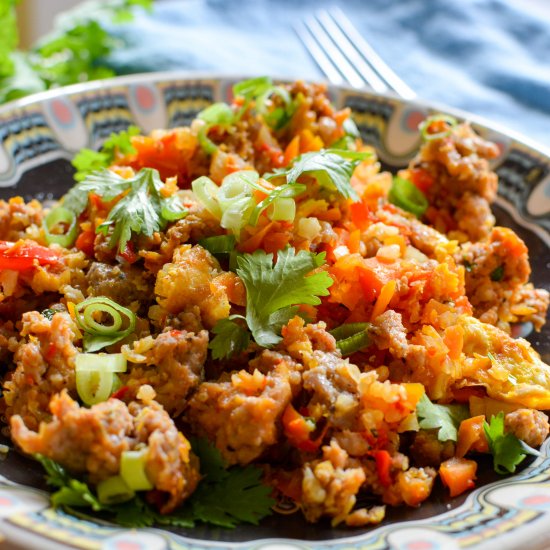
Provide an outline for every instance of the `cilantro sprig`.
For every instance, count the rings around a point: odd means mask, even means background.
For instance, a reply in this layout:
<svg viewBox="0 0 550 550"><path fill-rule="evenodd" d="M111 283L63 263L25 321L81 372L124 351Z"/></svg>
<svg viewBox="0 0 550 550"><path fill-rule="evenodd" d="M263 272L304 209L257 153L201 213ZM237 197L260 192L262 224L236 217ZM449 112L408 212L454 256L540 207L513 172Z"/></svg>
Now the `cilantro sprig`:
<svg viewBox="0 0 550 550"><path fill-rule="evenodd" d="M282 174L286 176L287 183L295 183L301 175L309 175L315 177L320 186L331 191L336 191L344 197L356 202L360 198L350 182L353 173L358 164L370 156L369 152L358 152L336 149L323 149L319 151L302 154L294 163L290 169L276 172L271 178L279 178Z"/></svg>
<svg viewBox="0 0 550 550"><path fill-rule="evenodd" d="M257 250L252 254L240 254L237 258L237 273L243 282L247 292L246 316L235 315L217 322L213 330L215 336L209 344L214 359L229 357L246 349L250 341L248 333L243 324L249 329L256 343L264 347L271 347L283 340L280 335L282 327L297 314L300 304L320 305L320 296L329 295L328 288L334 283L327 272L311 273L317 268L324 264L325 253L317 254L301 250L296 254L292 247L278 252L277 262L273 264L273 254L268 254L262 250Z"/></svg>
<svg viewBox="0 0 550 550"><path fill-rule="evenodd" d="M137 495L129 501L117 505L101 503L88 484L83 481L72 478L61 465L48 458L38 455L34 456L45 469L47 483L58 490L50 496L53 507L63 507L70 511L74 508L83 508L104 515L123 527L149 527L155 525L190 528L194 527L197 522L201 522L227 528L233 528L242 522L257 525L259 521L270 514L274 501L270 495L272 489L261 482L262 470L253 466L227 468L218 450L204 440L199 439L192 441L193 450L200 460L202 479L198 487L188 500L178 509L167 515L160 514L147 503L144 499Z"/></svg>
<svg viewBox="0 0 550 550"><path fill-rule="evenodd" d="M483 425L490 451L493 456L493 465L496 472L503 475L509 473L514 473L518 465L529 455L537 456L541 453L531 447L511 433L505 433L504 413L502 412L495 416L492 416L489 423L485 422Z"/></svg>
<svg viewBox="0 0 550 550"><path fill-rule="evenodd" d="M114 161L117 154L124 155L129 155L135 153L136 151L131 142L131 137L140 133L140 129L136 126L130 125L127 130L116 133L112 133L109 138L105 141L99 151L86 148L80 150L71 162L77 171L74 176L75 181L82 181L92 172L109 167Z"/></svg>
<svg viewBox="0 0 550 550"><path fill-rule="evenodd" d="M469 412L467 406L463 405L441 405L432 403L425 393L418 402L416 410L419 421L420 428L428 430L433 428L438 430L437 436L439 441L446 441L451 440L456 442L458 437L458 428L461 421L469 417Z"/></svg>
<svg viewBox="0 0 550 550"><path fill-rule="evenodd" d="M63 206L78 215L87 207L89 194L94 193L100 196L106 202L123 195L111 210L106 220L96 230L107 235L112 228L108 245L114 248L117 244L120 252L124 251L129 240L135 235L141 235L152 236L154 232L163 230L168 222L177 220L186 215L186 211L176 194L166 198L162 193L163 184L157 170L149 168L143 168L133 178L125 179L107 170L98 171L91 174L83 181L75 185L63 198Z"/></svg>

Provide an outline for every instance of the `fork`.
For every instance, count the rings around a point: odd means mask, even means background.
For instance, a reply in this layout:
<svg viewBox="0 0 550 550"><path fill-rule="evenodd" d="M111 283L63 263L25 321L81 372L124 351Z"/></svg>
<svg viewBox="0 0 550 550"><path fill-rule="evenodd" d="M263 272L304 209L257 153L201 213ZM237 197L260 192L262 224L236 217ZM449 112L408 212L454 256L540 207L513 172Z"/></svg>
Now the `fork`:
<svg viewBox="0 0 550 550"><path fill-rule="evenodd" d="M362 88L369 87L375 91L382 93L391 92L406 99L417 97L415 93L383 60L365 40L340 8L335 7L329 10L320 10L316 14L305 18L303 22L296 25L295 29L300 39L317 64L330 82L336 85L348 84L356 88Z"/></svg>

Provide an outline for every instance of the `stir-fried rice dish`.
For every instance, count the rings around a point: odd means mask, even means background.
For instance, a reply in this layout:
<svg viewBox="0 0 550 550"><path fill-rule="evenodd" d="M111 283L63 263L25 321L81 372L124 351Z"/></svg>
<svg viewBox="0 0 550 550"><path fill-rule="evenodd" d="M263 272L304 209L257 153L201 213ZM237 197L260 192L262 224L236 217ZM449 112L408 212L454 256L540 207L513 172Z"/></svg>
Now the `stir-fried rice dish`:
<svg viewBox="0 0 550 550"><path fill-rule="evenodd" d="M475 487L478 462L485 454L498 474L514 473L528 455L535 455L549 433L550 369L526 340L514 337L519 327L542 329L550 294L531 285L527 246L511 229L496 226L491 207L497 192L497 176L491 167L500 150L475 132L468 123L438 114L419 125L419 151L398 175L383 171L373 148L364 144L347 108L335 110L323 86L297 82L277 86L265 77L236 83L231 103L216 103L201 110L189 126L143 134L135 126L110 136L99 151L83 150L74 158L75 183L59 201L42 203L17 197L0 202L0 347L2 386L0 405L14 449L34 458L52 486L52 505L101 516L121 524L191 526L197 521L232 527L240 522L256 523L279 506L301 510L307 521L360 526L382 522L388 505L418 507L441 482L449 499Z"/></svg>

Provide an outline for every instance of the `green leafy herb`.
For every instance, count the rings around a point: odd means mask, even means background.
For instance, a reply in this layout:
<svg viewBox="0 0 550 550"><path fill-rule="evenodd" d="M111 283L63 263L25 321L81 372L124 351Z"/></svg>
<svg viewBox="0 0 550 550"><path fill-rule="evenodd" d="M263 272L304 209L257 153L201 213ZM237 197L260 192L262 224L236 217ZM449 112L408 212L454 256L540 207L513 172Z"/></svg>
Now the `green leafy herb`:
<svg viewBox="0 0 550 550"><path fill-rule="evenodd" d="M105 59L119 43L113 36L102 27L103 22L111 20L116 23L126 22L132 19L135 7L152 8L152 0L126 0L88 1L56 18L56 27L52 34L46 37L30 52L16 50L18 39L15 6L19 0L1 0L0 6L0 103L11 100L52 87L105 77L113 75L114 71L106 65Z"/></svg>
<svg viewBox="0 0 550 550"><path fill-rule="evenodd" d="M243 327L238 323L233 320L242 316L233 315L228 318L219 320L211 331L216 335L209 343L208 347L212 350L212 355L213 359L217 359L228 358L243 351L248 347L250 340L250 334L247 329Z"/></svg>
<svg viewBox="0 0 550 550"><path fill-rule="evenodd" d="M359 200L357 193L350 183L351 177L356 166L365 159L369 157L370 153L365 152L363 153L343 150L331 149L326 149L316 152L306 153L297 158L293 166L286 173L287 182L292 183L297 181L299 177L305 174L315 177L320 185L330 190L336 191L346 198L351 199L355 201ZM274 177L278 177L281 173L277 173Z"/></svg>
<svg viewBox="0 0 550 550"><path fill-rule="evenodd" d="M237 259L238 265L237 273L242 280L247 290L246 320L256 342L261 346L269 347L281 341L280 330L298 311L298 304L318 305L321 300L317 297L328 295L332 280L327 272L310 273L324 263L325 255L301 251L297 255L292 247L279 252L277 262L273 266L273 255L257 249L253 254L244 254Z"/></svg>
<svg viewBox="0 0 550 550"><path fill-rule="evenodd" d="M529 455L538 456L540 453L526 444L511 433L505 433L504 426L504 413L500 412L497 416L492 416L489 423L484 422L484 429L493 459L494 470L500 474L514 473L518 465Z"/></svg>
<svg viewBox="0 0 550 550"><path fill-rule="evenodd" d="M501 264L490 273L490 279L495 282L498 282L502 280L504 275L504 266L505 265Z"/></svg>
<svg viewBox="0 0 550 550"><path fill-rule="evenodd" d="M46 480L48 484L58 489L51 497L52 504L56 507L64 507L70 511L74 508L88 508L95 512L102 513L120 525L126 527L148 527L156 525L191 528L199 521L228 528L232 528L243 522L258 524L260 520L270 514L274 501L270 496L271 488L261 483L262 471L254 466L226 468L219 451L204 440L193 440L193 450L200 458L202 480L193 495L178 509L168 515L158 513L138 495L123 504L102 504L86 483L70 477L62 466L50 459L39 455L34 455L46 471Z"/></svg>
<svg viewBox="0 0 550 550"><path fill-rule="evenodd" d="M422 429L438 429L438 441L449 441L447 440L457 441L458 429L461 421L469 417L469 412L467 406L463 405L441 405L432 403L428 397L424 394L418 403L416 411L419 419L419 424Z"/></svg>
<svg viewBox="0 0 550 550"><path fill-rule="evenodd" d="M77 171L74 176L75 181L82 181L92 172L109 167L114 161L117 155L129 155L135 153L135 149L131 142L131 137L140 133L140 129L135 126L129 126L128 129L119 133L112 133L109 138L105 141L100 151L96 151L85 148L80 151L71 162Z"/></svg>
<svg viewBox="0 0 550 550"><path fill-rule="evenodd" d="M78 215L87 207L89 192L99 195L104 200L108 201L125 193L111 210L105 222L98 227L97 231L106 235L111 228L112 230L109 241L109 246L113 247L117 244L120 252L124 251L129 240L135 235L141 235L152 236L154 232L163 230L168 222L176 220L186 215L186 211L177 196L164 197L161 192L163 185L157 170L149 168L143 168L133 178L125 179L110 171L105 170L92 173L83 181L75 185L65 196L63 200L63 206Z"/></svg>

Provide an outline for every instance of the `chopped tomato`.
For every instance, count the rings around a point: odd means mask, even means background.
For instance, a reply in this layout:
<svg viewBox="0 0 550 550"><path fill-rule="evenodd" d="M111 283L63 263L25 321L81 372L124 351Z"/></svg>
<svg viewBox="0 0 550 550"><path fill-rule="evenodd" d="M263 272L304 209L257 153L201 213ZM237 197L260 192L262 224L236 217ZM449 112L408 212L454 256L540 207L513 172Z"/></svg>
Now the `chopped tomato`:
<svg viewBox="0 0 550 550"><path fill-rule="evenodd" d="M134 247L132 242L128 241L124 250L124 251L119 253L120 257L122 258L127 262L131 264L136 262L139 257L137 253L134 251Z"/></svg>
<svg viewBox="0 0 550 550"><path fill-rule="evenodd" d="M33 268L37 265L51 265L59 262L61 258L60 253L51 249L37 244L31 241L21 240L15 243L7 241L0 241L0 270L4 269L8 269L16 271L21 271Z"/></svg>
<svg viewBox="0 0 550 550"><path fill-rule="evenodd" d="M431 174L426 170L422 168L412 168L410 171L410 177L413 184L420 190L425 193L426 193L433 184L434 180Z"/></svg>
<svg viewBox="0 0 550 550"><path fill-rule="evenodd" d="M350 204L350 210L351 218L353 223L359 230L364 231L371 224L370 215L370 211L368 207L365 203L361 201Z"/></svg>
<svg viewBox="0 0 550 550"><path fill-rule="evenodd" d="M388 451L384 450L378 450L373 453L374 455L378 477L383 487L388 487L392 484L391 473L391 466L392 460L391 456Z"/></svg>
<svg viewBox="0 0 550 550"><path fill-rule="evenodd" d="M285 435L290 444L305 452L315 452L320 446L328 425L315 440L311 440L310 436L316 429L315 421L302 415L294 408L292 404L288 404L283 414L282 421Z"/></svg>
<svg viewBox="0 0 550 550"><path fill-rule="evenodd" d="M95 233L93 229L88 230L84 231L77 237L75 244L76 248L82 251L88 256L93 256L94 252Z"/></svg>
<svg viewBox="0 0 550 550"><path fill-rule="evenodd" d="M475 485L477 466L476 461L453 457L445 461L440 465L439 474L444 485L449 488L451 498L457 496L468 490L472 489Z"/></svg>

